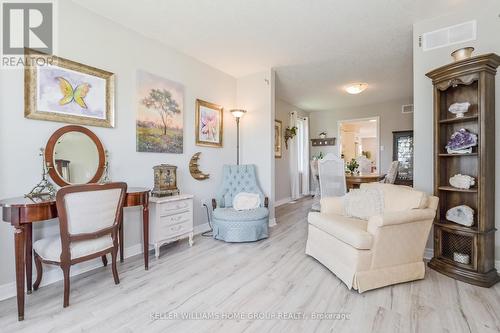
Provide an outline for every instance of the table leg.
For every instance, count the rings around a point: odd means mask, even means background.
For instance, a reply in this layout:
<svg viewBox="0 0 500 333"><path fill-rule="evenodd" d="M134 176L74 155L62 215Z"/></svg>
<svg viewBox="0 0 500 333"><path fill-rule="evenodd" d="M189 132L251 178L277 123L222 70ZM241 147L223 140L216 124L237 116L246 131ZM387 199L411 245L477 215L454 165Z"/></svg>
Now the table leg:
<svg viewBox="0 0 500 333"><path fill-rule="evenodd" d="M124 224L123 217L123 212L122 210L121 219L119 230L119 246L120 262L124 263L124 239L123 222Z"/></svg>
<svg viewBox="0 0 500 333"><path fill-rule="evenodd" d="M20 321L24 320L24 300L25 284L24 286L25 278L25 237L24 226L15 226L14 236L15 240L15 257L16 279L17 304L18 310L18 320Z"/></svg>
<svg viewBox="0 0 500 333"><path fill-rule="evenodd" d="M149 206L148 199L147 197L143 205L143 231L144 253L144 260L145 270L148 270L149 262L149 250L148 252L149 246Z"/></svg>
<svg viewBox="0 0 500 333"><path fill-rule="evenodd" d="M31 294L32 292L32 223L25 225L25 230L26 234L25 239L25 254L26 280L27 294Z"/></svg>

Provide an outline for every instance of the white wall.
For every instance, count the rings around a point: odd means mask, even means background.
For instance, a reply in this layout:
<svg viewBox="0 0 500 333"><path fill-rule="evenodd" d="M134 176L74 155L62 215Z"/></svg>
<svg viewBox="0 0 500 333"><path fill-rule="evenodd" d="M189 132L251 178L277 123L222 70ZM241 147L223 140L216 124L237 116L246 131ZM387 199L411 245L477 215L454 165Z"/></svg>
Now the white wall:
<svg viewBox="0 0 500 333"><path fill-rule="evenodd" d="M255 164L257 169L257 174L261 187L265 194L269 199L271 218L274 218L274 209L272 208L274 201L274 192L275 188L274 181L274 119L275 113L274 98L275 74L273 70L262 72L242 77L237 79L237 99L238 107L248 111L240 121L240 164Z"/></svg>
<svg viewBox="0 0 500 333"><path fill-rule="evenodd" d="M221 180L222 165L235 163L236 147L236 132L235 123L229 110L236 105L236 79L209 66L177 52L157 42L122 27L68 1L59 1L59 56L116 73L116 129L92 127L110 154L111 179L125 181L131 186L153 187L153 166L162 163L178 165L179 186L181 193L191 193L195 195L195 225L206 223L206 216L199 201L212 199ZM50 135L65 124L25 119L23 115L24 103L23 89L24 83L23 72L18 70L2 70L0 74L0 180L0 198L24 195L40 180L40 162L38 149L45 145ZM135 123L136 118L135 77L138 68L183 84L185 89L184 130L184 154L137 153L136 148ZM194 110L196 97L224 106L224 149L195 147L194 126ZM14 281L13 230L7 223L0 223L0 286ZM125 214L125 249L140 244L142 237L139 208L128 208ZM190 156L201 150L200 169L210 174L210 179L203 181L194 180L189 174L188 165ZM38 226L35 231L36 238L44 234L58 234L57 223L53 221ZM270 130L264 135L254 131L261 141L257 148L267 147L271 141ZM251 162L251 155L254 151L250 140L244 139L249 150L244 156L245 161ZM271 171L261 172L266 184L270 183ZM254 116L250 115L243 123L244 130L248 129ZM265 120L257 119L266 126L272 126L269 113ZM261 167L272 170L268 159Z"/></svg>
<svg viewBox="0 0 500 333"><path fill-rule="evenodd" d="M384 149L381 153L380 172L383 173L387 171L392 160L392 143L393 137L392 132L399 130L411 130L413 126L412 114L401 114L401 105L411 103L411 100L405 99L399 100L376 104L350 108L310 112L310 132L311 138L317 138L320 132L326 131L328 137L337 137L337 143L335 146L323 147L311 147L311 155L317 155L320 151L325 154L330 152L338 154L338 141L339 137L338 130L338 121L379 116L380 118L380 142Z"/></svg>
<svg viewBox="0 0 500 333"><path fill-rule="evenodd" d="M276 202L283 201L281 202L291 199L290 165L289 154L289 150L285 148L284 139L282 135L283 155L281 159L275 159L275 172ZM283 135L287 126L289 126L290 116L289 116L291 112L296 111L299 116L308 117L308 113L283 100L278 98L276 101L276 114L275 118L282 121L283 129Z"/></svg>
<svg viewBox="0 0 500 333"><path fill-rule="evenodd" d="M415 109L414 116L414 135L415 145L414 155L414 184L416 188L432 193L433 189L433 94L432 82L424 75L430 71L453 61L449 54L454 50L466 46L472 46L476 49L474 55L493 52L500 55L500 39L499 35L500 29L500 3L496 0L484 0L479 4L475 1L455 10L449 14L435 19L419 22L414 25L413 47L414 71L414 105ZM426 52L422 51L418 44L419 36L427 32L464 22L477 19L477 27L478 37L476 41L451 46ZM496 130L500 130L500 74L496 76ZM500 208L500 176L496 175L496 189L495 206ZM497 266L500 259L500 236L497 232L496 239L496 254ZM496 164L499 165L500 149L499 135L496 135ZM500 212L496 212L496 226L500 229ZM432 246L432 242L428 241L428 246Z"/></svg>

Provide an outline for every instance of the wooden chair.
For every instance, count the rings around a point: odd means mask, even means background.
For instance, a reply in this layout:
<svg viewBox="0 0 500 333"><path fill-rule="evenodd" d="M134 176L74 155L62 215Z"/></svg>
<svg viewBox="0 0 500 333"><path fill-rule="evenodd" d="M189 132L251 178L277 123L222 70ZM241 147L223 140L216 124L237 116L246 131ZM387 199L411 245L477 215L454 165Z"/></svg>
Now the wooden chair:
<svg viewBox="0 0 500 333"><path fill-rule="evenodd" d="M118 231L127 188L127 184L122 182L117 183L74 185L61 188L57 193L56 203L59 216L60 236L44 238L36 241L33 245L35 263L37 271L37 278L34 284L34 290L38 290L42 277L42 263L57 265L61 267L64 277L64 307L69 306L70 282L70 269L71 265L101 257L104 265L107 266L106 254L111 253L112 263L112 271L115 283L119 285L119 278L116 266L116 260L118 249Z"/></svg>
<svg viewBox="0 0 500 333"><path fill-rule="evenodd" d="M389 169L387 173L380 182L381 183L383 183L394 184L397 178L399 167L399 161L392 161Z"/></svg>

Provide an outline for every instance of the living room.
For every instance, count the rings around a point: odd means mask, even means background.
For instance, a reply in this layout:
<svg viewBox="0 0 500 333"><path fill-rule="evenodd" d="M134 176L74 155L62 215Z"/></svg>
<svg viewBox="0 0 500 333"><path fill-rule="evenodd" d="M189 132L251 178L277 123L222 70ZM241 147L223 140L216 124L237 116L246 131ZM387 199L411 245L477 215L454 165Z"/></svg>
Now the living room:
<svg viewBox="0 0 500 333"><path fill-rule="evenodd" d="M0 204L3 216L0 225L0 324L4 332L142 331L203 332L310 332L497 332L500 326L499 298L500 240L495 231L500 224L495 208L500 202L497 193L495 112L499 112L500 6L496 0L370 1L189 1L47 0L25 2L4 0L2 4L2 60L0 70Z"/></svg>

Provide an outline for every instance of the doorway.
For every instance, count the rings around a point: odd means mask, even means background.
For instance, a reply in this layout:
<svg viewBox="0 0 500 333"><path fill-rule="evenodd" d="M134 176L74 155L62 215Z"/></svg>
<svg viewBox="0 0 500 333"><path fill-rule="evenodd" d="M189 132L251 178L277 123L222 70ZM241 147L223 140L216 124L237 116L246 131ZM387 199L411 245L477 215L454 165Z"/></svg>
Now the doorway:
<svg viewBox="0 0 500 333"><path fill-rule="evenodd" d="M380 172L380 120L378 116L374 117L346 120L338 121L339 145L338 143L339 155L344 159L346 163L354 159L358 160L364 156L369 162L369 167L361 172L368 173L367 169L371 173Z"/></svg>

